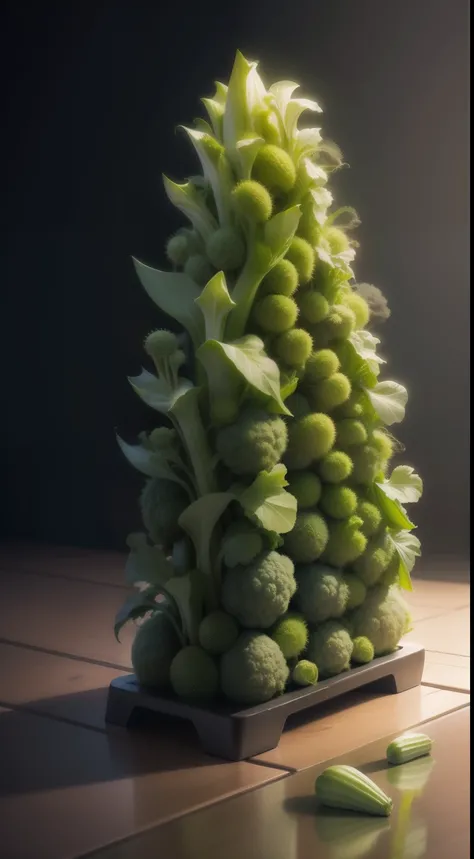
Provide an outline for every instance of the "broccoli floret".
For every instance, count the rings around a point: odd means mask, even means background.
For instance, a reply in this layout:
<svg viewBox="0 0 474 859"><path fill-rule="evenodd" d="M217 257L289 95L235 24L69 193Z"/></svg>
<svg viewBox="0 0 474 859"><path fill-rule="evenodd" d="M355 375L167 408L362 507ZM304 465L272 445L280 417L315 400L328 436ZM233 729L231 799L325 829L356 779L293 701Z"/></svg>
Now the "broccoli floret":
<svg viewBox="0 0 474 859"><path fill-rule="evenodd" d="M275 696L283 692L289 675L289 669L285 659L278 645L269 636L254 631L242 633L232 648L221 657L220 674L220 685L225 696L232 701L249 705L255 705L266 702Z"/></svg>
<svg viewBox="0 0 474 859"><path fill-rule="evenodd" d="M316 665L308 660L300 660L294 667L292 673L292 680L296 685L303 686L316 685L318 678L318 669Z"/></svg>
<svg viewBox="0 0 474 859"><path fill-rule="evenodd" d="M367 589L364 583L353 573L349 572L344 573L344 580L349 590L349 597L347 606L347 610L350 611L361 605L364 601L367 593Z"/></svg>
<svg viewBox="0 0 474 859"><path fill-rule="evenodd" d="M328 539L328 528L326 522L323 517L316 513L312 512L302 512L297 514L296 521L292 531L285 535L284 542L285 549L293 560L298 563L310 563L316 560L320 557L326 546Z"/></svg>
<svg viewBox="0 0 474 859"><path fill-rule="evenodd" d="M349 669L353 648L353 644L350 634L342 624L334 620L328 620L317 628L310 636L307 651L308 658L318 666L320 677L331 677Z"/></svg>
<svg viewBox="0 0 474 859"><path fill-rule="evenodd" d="M202 648L212 655L219 655L230 649L237 639L239 634L239 628L234 618L221 610L215 610L203 618L199 627L199 642Z"/></svg>
<svg viewBox="0 0 474 859"><path fill-rule="evenodd" d="M293 613L288 613L278 620L271 634L272 639L278 644L286 660L294 658L304 651L308 640L308 633L306 624L304 618L300 615Z"/></svg>
<svg viewBox="0 0 474 859"><path fill-rule="evenodd" d="M262 536L254 526L249 522L244 520L234 522L229 525L224 534L222 540L222 553L225 566L231 568L236 566L249 564L263 549L263 541Z"/></svg>
<svg viewBox="0 0 474 859"><path fill-rule="evenodd" d="M365 664L371 661L374 657L374 648L372 642L366 637L360 636L353 639L353 646L352 661L359 664Z"/></svg>
<svg viewBox="0 0 474 859"><path fill-rule="evenodd" d="M335 567L343 567L355 561L364 551L368 541L359 529L362 523L362 519L352 516L347 520L331 522L329 530L329 537L323 560Z"/></svg>
<svg viewBox="0 0 474 859"><path fill-rule="evenodd" d="M146 686L158 689L164 689L170 686L170 667L173 659L181 646L176 631L167 616L162 612L158 611L138 627L131 649L131 660L135 674L140 684Z"/></svg>
<svg viewBox="0 0 474 859"><path fill-rule="evenodd" d="M279 461L286 448L288 439L286 423L279 417L258 409L245 409L235 423L219 430L216 437L217 452L226 466L236 474L244 474L254 475L263 470L270 471Z"/></svg>
<svg viewBox="0 0 474 859"><path fill-rule="evenodd" d="M388 567L395 551L393 543L386 532L383 533L369 541L363 554L354 562L354 570L367 587L375 585Z"/></svg>
<svg viewBox="0 0 474 859"><path fill-rule="evenodd" d="M299 609L310 623L316 624L327 620L341 617L348 607L349 595L349 588L343 576L333 568L320 564L311 564L297 567L296 575L297 581L297 590L295 600Z"/></svg>
<svg viewBox="0 0 474 859"><path fill-rule="evenodd" d="M146 483L142 491L140 498L141 513L144 525L154 543L169 548L182 534L178 522L180 515L189 504L189 499L185 491L174 481L158 478L150 478Z"/></svg>
<svg viewBox="0 0 474 859"><path fill-rule="evenodd" d="M217 693L219 685L219 675L216 663L212 657L199 646L188 646L181 649L173 659L170 669L170 677L173 690L179 696L186 699L206 699L214 697Z"/></svg>
<svg viewBox="0 0 474 859"><path fill-rule="evenodd" d="M298 470L307 468L312 463L328 453L334 444L336 432L334 424L328 415L315 413L306 415L294 421L290 425L288 445L285 456L285 461L289 468Z"/></svg>
<svg viewBox="0 0 474 859"><path fill-rule="evenodd" d="M394 651L400 640L410 627L410 616L408 607L396 587L389 588L378 585L369 591L363 605L356 609L352 616L354 637L364 636L370 640L374 648L375 656L380 656Z"/></svg>
<svg viewBox="0 0 474 859"><path fill-rule="evenodd" d="M297 589L294 574L294 566L290 558L275 551L263 553L249 566L238 566L227 571L224 577L222 587L222 602L225 609L245 627L266 629L270 627L287 611L290 600Z"/></svg>

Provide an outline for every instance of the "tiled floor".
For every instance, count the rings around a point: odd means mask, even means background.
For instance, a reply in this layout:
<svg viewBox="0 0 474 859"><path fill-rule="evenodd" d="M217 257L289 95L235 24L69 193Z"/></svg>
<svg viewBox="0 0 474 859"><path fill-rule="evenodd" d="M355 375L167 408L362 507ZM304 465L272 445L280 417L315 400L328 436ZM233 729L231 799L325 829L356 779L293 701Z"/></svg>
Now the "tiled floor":
<svg viewBox="0 0 474 859"><path fill-rule="evenodd" d="M284 734L279 748L250 762L230 763L208 757L199 750L194 734L184 726L164 725L159 733L134 735L105 727L104 716L107 689L112 678L129 671L132 630L124 629L121 645L113 637L113 617L126 596L123 580L123 556L118 553L96 553L64 548L49 549L33 547L0 549L0 842L6 859L74 859L87 852L231 795L237 795L360 746L373 739L465 707L469 701L469 586L457 572L457 582L419 581L409 597L417 629L409 637L422 643L427 648L424 686L395 696L376 697L366 691L351 695L322 709L315 720L296 719Z"/></svg>

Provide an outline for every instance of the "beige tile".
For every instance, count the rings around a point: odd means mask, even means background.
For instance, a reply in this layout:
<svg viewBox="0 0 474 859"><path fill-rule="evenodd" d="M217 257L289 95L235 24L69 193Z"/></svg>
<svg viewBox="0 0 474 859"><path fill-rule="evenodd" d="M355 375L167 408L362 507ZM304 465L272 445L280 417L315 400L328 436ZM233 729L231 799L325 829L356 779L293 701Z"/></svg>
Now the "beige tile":
<svg viewBox="0 0 474 859"><path fill-rule="evenodd" d="M466 692L470 692L470 658L468 657L426 651L425 660L425 666L423 676L423 683L440 688L451 689Z"/></svg>
<svg viewBox="0 0 474 859"><path fill-rule="evenodd" d="M124 672L97 665L12 645L0 645L0 700L9 706L25 708L32 712L46 714L105 731L105 711L109 683Z"/></svg>
<svg viewBox="0 0 474 859"><path fill-rule="evenodd" d="M124 570L126 558L126 553L110 551L91 550L69 547L48 546L31 544L5 544L0 547L0 571L17 571L58 577L75 578L85 581L90 581L124 587Z"/></svg>
<svg viewBox="0 0 474 859"><path fill-rule="evenodd" d="M428 650L443 653L465 656L470 656L470 608L461 608L446 613L439 617L418 621L413 631L406 636L405 640L422 644Z"/></svg>
<svg viewBox="0 0 474 859"><path fill-rule="evenodd" d="M417 606L441 608L445 611L449 611L470 606L470 587L469 583L450 582L418 579L413 581L413 591L405 595L410 605Z"/></svg>
<svg viewBox="0 0 474 859"><path fill-rule="evenodd" d="M284 774L278 770L247 763L222 762L201 754L192 740L186 742L182 730L174 742L169 734L133 736L113 733L109 735L18 710L3 710L0 714L0 838L2 855L9 859L70 859L216 801L278 779Z"/></svg>
<svg viewBox="0 0 474 859"><path fill-rule="evenodd" d="M469 703L469 696L458 692L439 690L426 686L420 686L402 693L379 696L365 692L352 693L314 711L312 722L309 714L304 714L289 722L278 747L255 758L263 763L299 770L350 751L389 733L406 730L422 722L452 711Z"/></svg>
<svg viewBox="0 0 474 859"><path fill-rule="evenodd" d="M59 578L52 578L15 572L0 574L0 639L15 642L57 652L108 663L114 667L128 669L130 665L130 647L133 636L133 628L127 627L122 631L120 645L115 639L113 629L115 614L127 596L127 592L119 588Z"/></svg>

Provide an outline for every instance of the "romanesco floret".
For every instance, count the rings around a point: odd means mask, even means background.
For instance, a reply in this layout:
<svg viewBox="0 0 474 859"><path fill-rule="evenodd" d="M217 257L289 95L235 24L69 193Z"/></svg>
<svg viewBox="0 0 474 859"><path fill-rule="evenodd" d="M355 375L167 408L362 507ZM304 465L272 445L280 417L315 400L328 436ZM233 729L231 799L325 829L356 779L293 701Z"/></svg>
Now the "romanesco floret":
<svg viewBox="0 0 474 859"><path fill-rule="evenodd" d="M247 566L238 566L225 572L222 587L222 602L225 610L235 617L244 627L266 629L270 627L287 611L290 601L296 590L296 581L294 575L294 566L290 558L275 551L268 551L258 556L253 563Z"/></svg>
<svg viewBox="0 0 474 859"><path fill-rule="evenodd" d="M220 672L220 678L221 688L225 696L232 701L249 705L255 705L266 702L275 696L283 692L289 675L289 669L285 659L278 645L269 636L254 631L242 633L233 647L221 657Z"/></svg>
<svg viewBox="0 0 474 859"><path fill-rule="evenodd" d="M140 497L140 507L144 525L154 543L169 548L182 534L178 521L179 517L189 503L189 499L185 491L174 481L158 478L151 478L146 482Z"/></svg>
<svg viewBox="0 0 474 859"><path fill-rule="evenodd" d="M277 642L286 660L293 659L303 652L307 644L308 638L308 632L305 620L301 615L294 613L288 613L279 619L272 630L271 635L272 639Z"/></svg>
<svg viewBox="0 0 474 859"><path fill-rule="evenodd" d="M218 454L226 466L236 474L245 474L254 475L263 470L270 471L279 461L287 446L287 428L285 422L278 416L269 414L263 410L257 409L244 409L235 423L219 430L216 437L216 445Z"/></svg>
<svg viewBox="0 0 474 859"><path fill-rule="evenodd" d="M353 644L350 634L342 624L334 620L328 620L311 633L307 650L307 658L317 665L321 677L331 677L349 669L353 648Z"/></svg>
<svg viewBox="0 0 474 859"><path fill-rule="evenodd" d="M375 585L388 567L391 560L395 552L395 548L393 542L385 530L379 535L369 540L365 552L354 563L354 570L367 587Z"/></svg>
<svg viewBox="0 0 474 859"><path fill-rule="evenodd" d="M328 528L325 519L317 513L304 511L297 514L296 521L292 531L286 534L284 540L285 549L293 560L298 563L310 563L316 560L320 557L326 546L328 541Z"/></svg>
<svg viewBox="0 0 474 859"><path fill-rule="evenodd" d="M140 684L151 688L164 689L170 686L170 666L181 645L175 630L165 613L158 611L138 627L131 649L131 660L135 674Z"/></svg>
<svg viewBox="0 0 474 859"><path fill-rule="evenodd" d="M349 588L343 576L334 569L322 564L310 564L297 567L296 574L297 582L296 603L299 609L310 623L316 624L327 620L341 617L348 607L349 595Z"/></svg>
<svg viewBox="0 0 474 859"><path fill-rule="evenodd" d="M222 554L225 567L232 568L238 565L245 565L254 560L263 549L263 541L261 533L248 521L244 520L238 520L231 523L225 531L222 540Z"/></svg>
<svg viewBox="0 0 474 859"><path fill-rule="evenodd" d="M375 656L380 656L394 651L403 635L408 631L410 623L410 616L408 607L396 587L389 588L379 585L369 590L363 605L356 609L352 616L354 637L365 636L373 643Z"/></svg>

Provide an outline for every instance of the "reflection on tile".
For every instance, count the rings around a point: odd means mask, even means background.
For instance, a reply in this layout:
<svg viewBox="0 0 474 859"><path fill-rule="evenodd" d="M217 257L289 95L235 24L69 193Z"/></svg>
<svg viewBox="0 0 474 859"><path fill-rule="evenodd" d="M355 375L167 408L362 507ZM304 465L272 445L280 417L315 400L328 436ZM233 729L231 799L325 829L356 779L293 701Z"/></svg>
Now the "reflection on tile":
<svg viewBox="0 0 474 859"><path fill-rule="evenodd" d="M462 656L426 651L424 672L423 677L423 683L441 688L457 690L466 692L470 692L470 658Z"/></svg>
<svg viewBox="0 0 474 859"><path fill-rule="evenodd" d="M126 553L110 551L92 550L71 547L45 546L41 544L8 543L0 545L0 570L6 572L18 571L70 578L78 578L84 581L90 581L124 587L124 570L126 558Z"/></svg>
<svg viewBox="0 0 474 859"><path fill-rule="evenodd" d="M174 742L168 733L163 740L157 735L130 736L118 731L108 735L29 713L4 709L0 714L0 838L2 856L11 859L70 859L202 806L279 778L285 774L277 770L248 763L229 763L205 756L192 741L186 742L182 731Z"/></svg>
<svg viewBox="0 0 474 859"><path fill-rule="evenodd" d="M414 606L433 607L440 608L447 611L470 606L470 587L469 583L456 583L458 582L424 580L418 579L413 581L413 591L404 595L409 603Z"/></svg>
<svg viewBox="0 0 474 859"><path fill-rule="evenodd" d="M421 643L427 650L465 656L470 656L470 608L461 608L444 614L436 618L422 620L416 623L416 628L406 636L405 640Z"/></svg>

